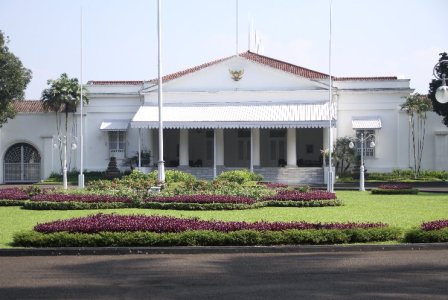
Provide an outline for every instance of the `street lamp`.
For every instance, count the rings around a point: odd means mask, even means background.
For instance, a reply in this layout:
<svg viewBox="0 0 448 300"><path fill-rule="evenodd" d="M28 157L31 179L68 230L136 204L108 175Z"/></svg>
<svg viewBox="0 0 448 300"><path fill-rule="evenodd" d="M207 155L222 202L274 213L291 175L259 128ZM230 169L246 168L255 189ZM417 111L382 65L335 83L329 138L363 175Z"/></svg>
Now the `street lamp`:
<svg viewBox="0 0 448 300"><path fill-rule="evenodd" d="M370 148L374 148L375 146L374 140L375 136L372 134L368 134L365 138L363 133L362 132L360 138L355 137L351 139L350 143L349 144L349 148L354 149L355 145L353 141L359 141L361 145L361 155L360 176L360 185L359 190L361 191L365 191L364 176L365 171L364 164L364 155L365 143L369 141L370 140L369 144Z"/></svg>
<svg viewBox="0 0 448 300"><path fill-rule="evenodd" d="M448 87L446 84L446 75L442 73L442 77L438 76L437 72L439 68L442 64L448 64L448 60L441 60L434 66L433 73L434 77L439 80L442 80L442 85L436 90L435 97L438 102L442 104L444 104L448 102Z"/></svg>
<svg viewBox="0 0 448 300"><path fill-rule="evenodd" d="M54 143L53 146L54 148L58 148L62 147L63 151L63 188L66 190L68 188L67 177L67 136L65 135L61 135L63 136L58 136L57 139L58 143ZM77 146L76 142L72 142L71 145L71 150L76 150ZM76 136L75 139L76 141Z"/></svg>

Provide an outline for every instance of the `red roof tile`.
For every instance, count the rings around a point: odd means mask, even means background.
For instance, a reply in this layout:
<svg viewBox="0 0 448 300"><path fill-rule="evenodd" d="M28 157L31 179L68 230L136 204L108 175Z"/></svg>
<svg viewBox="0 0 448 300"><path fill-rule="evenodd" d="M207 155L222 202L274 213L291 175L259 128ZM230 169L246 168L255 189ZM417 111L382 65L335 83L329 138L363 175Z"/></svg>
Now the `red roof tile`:
<svg viewBox="0 0 448 300"><path fill-rule="evenodd" d="M248 51L240 54L239 56L258 63L280 70L310 79L328 79L329 75L279 60ZM162 78L164 82L170 81L195 72L227 60L235 56L231 56L219 59L180 71L163 76ZM334 81L364 81L387 80L397 80L397 77L393 76L356 77L337 77L333 76ZM140 85L144 83L143 81L89 81L88 84L95 85ZM157 84L158 80L157 78L149 81L150 83Z"/></svg>
<svg viewBox="0 0 448 300"><path fill-rule="evenodd" d="M140 80L136 80L134 81L88 81L87 85L141 85L145 82Z"/></svg>
<svg viewBox="0 0 448 300"><path fill-rule="evenodd" d="M37 113L48 112L44 109L43 102L39 100L25 100L23 101L13 101L14 108L15 108L17 112L22 113Z"/></svg>

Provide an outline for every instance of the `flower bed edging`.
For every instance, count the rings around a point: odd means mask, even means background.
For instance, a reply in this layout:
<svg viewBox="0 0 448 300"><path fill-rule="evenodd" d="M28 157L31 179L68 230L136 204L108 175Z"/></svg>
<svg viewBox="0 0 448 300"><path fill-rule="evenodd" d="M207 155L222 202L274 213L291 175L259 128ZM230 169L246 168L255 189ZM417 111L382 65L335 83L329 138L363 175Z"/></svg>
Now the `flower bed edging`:
<svg viewBox="0 0 448 300"><path fill-rule="evenodd" d="M422 223L420 227L411 229L405 232L404 239L405 242L414 243L431 243L448 242L448 219L446 220L439 220Z"/></svg>
<svg viewBox="0 0 448 300"><path fill-rule="evenodd" d="M27 203L27 200L16 200L0 199L0 206L23 206L26 201Z"/></svg>
<svg viewBox="0 0 448 300"><path fill-rule="evenodd" d="M315 207L336 206L341 206L343 205L343 201L338 199L333 199L335 200L317 200L299 201L277 200L266 200L260 203L264 203L264 206L269 207Z"/></svg>
<svg viewBox="0 0 448 300"><path fill-rule="evenodd" d="M419 190L414 188L412 188L412 186L408 184L383 184L378 186L378 188L375 188L371 190L372 195L373 194L384 194L388 195L407 194L418 194Z"/></svg>
<svg viewBox="0 0 448 300"><path fill-rule="evenodd" d="M26 247L63 247L128 246L207 246L230 245L284 245L307 244L331 244L354 243L395 240L400 236L402 230L379 223L330 223L326 224L298 222L257 222L253 223L239 222L207 221L196 219L185 219L162 216L128 215L113 215L96 214L98 215L62 220L36 225L33 231L20 232L14 235L14 245Z"/></svg>
<svg viewBox="0 0 448 300"><path fill-rule="evenodd" d="M129 208L134 208L139 207L135 204L130 202L84 202L68 201L64 202L42 201L25 201L23 204L23 209L38 210L73 210L96 209L106 209Z"/></svg>
<svg viewBox="0 0 448 300"><path fill-rule="evenodd" d="M139 205L138 208L153 209L162 209L185 210L236 210L251 209L260 208L266 205L262 202L251 204L227 203L180 203L146 202L142 201Z"/></svg>
<svg viewBox="0 0 448 300"><path fill-rule="evenodd" d="M268 245L293 245L304 244L313 245L359 243L385 241L398 239L401 233L400 229L391 227L381 227L383 228L353 229L340 230L334 229L306 230L265 231L245 230L228 232L204 231L187 231L179 233L129 232L102 232L93 234L60 232L47 234L33 231L20 232L14 235L13 246L30 247L113 247L136 246L245 246Z"/></svg>

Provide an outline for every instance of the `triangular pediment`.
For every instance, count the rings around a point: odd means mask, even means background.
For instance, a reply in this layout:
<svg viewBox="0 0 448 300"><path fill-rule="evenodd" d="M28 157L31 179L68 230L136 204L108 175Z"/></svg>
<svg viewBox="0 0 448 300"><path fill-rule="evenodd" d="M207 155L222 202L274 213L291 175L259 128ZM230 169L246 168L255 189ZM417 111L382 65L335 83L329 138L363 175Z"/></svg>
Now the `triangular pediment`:
<svg viewBox="0 0 448 300"><path fill-rule="evenodd" d="M263 56L249 52L229 57L208 63L182 71L164 76L164 91L170 92L221 91L280 91L303 90L320 90L328 88L328 75ZM153 90L157 90L157 80L154 80Z"/></svg>

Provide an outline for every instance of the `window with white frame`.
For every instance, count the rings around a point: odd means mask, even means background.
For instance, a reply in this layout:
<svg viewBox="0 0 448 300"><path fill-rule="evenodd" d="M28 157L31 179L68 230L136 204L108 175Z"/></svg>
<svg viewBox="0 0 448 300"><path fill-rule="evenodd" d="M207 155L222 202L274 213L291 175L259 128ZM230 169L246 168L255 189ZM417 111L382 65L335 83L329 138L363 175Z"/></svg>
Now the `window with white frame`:
<svg viewBox="0 0 448 300"><path fill-rule="evenodd" d="M109 149L111 154L118 153L124 153L125 151L126 140L125 139L126 135L126 131L109 131Z"/></svg>
<svg viewBox="0 0 448 300"><path fill-rule="evenodd" d="M364 145L364 157L368 158L369 157L375 157L375 149L376 145L373 147L370 145L372 141L376 144L375 135L375 130L369 129L359 129L357 130L356 131L356 137L358 138L358 142L356 144L356 152L359 156L361 153L361 145L360 141L361 137L361 134L363 134L365 140Z"/></svg>

